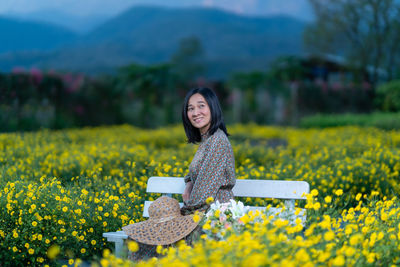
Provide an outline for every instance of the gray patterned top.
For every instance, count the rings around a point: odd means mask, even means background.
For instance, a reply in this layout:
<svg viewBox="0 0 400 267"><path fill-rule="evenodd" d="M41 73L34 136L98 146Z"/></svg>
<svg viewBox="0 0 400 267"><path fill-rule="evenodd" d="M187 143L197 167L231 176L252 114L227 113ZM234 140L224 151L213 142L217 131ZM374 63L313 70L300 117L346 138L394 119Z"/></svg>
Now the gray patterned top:
<svg viewBox="0 0 400 267"><path fill-rule="evenodd" d="M184 177L185 183L192 181L193 185L189 200L185 202L181 212L185 214L193 212L195 210L204 210L209 207L206 203L207 198L212 197L222 203L234 198L232 189L236 182L235 173L235 164L233 150L226 134L219 128L212 136L204 136L192 161L189 167L189 173Z"/></svg>

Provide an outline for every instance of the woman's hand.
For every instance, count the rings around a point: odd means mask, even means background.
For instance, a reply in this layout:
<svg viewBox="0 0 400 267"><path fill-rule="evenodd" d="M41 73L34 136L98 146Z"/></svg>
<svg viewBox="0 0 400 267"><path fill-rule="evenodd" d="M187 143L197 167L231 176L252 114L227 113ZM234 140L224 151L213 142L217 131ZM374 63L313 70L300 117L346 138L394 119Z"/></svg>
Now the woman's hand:
<svg viewBox="0 0 400 267"><path fill-rule="evenodd" d="M187 183L186 182L186 186L182 195L183 201L185 202L189 200L191 192L193 187L193 183L191 181Z"/></svg>

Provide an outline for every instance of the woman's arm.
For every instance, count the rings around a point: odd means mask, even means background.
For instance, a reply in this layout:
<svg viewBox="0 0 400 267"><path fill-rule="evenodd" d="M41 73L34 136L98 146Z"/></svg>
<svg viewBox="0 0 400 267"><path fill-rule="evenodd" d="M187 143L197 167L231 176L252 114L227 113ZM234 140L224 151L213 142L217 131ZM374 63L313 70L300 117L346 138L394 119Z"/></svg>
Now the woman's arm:
<svg viewBox="0 0 400 267"><path fill-rule="evenodd" d="M206 200L210 197L215 198L218 191L225 181L225 176L224 174L228 156L228 144L219 138L211 137L212 139L201 163L195 183L193 184L189 198L185 203L184 207L182 208L184 212L192 210L207 208Z"/></svg>
<svg viewBox="0 0 400 267"><path fill-rule="evenodd" d="M190 181L186 183L185 189L182 195L183 201L185 202L189 200L191 192L193 188L193 183Z"/></svg>

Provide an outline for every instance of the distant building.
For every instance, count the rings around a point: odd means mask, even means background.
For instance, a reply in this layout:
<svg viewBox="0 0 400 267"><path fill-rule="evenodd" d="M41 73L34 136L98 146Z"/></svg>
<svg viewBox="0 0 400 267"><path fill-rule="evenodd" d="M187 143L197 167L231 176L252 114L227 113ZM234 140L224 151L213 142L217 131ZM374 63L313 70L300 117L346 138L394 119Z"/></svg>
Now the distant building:
<svg viewBox="0 0 400 267"><path fill-rule="evenodd" d="M348 63L344 57L328 54L320 54L316 55L312 55L304 56L300 58L301 65L305 68L306 79L313 81L321 81L326 82L331 85L337 83L347 84L355 82L366 83L370 83L370 78L374 72L374 68L371 66L367 66L365 71L357 70ZM377 69L378 77L378 83L387 81L388 73L383 69L379 68Z"/></svg>

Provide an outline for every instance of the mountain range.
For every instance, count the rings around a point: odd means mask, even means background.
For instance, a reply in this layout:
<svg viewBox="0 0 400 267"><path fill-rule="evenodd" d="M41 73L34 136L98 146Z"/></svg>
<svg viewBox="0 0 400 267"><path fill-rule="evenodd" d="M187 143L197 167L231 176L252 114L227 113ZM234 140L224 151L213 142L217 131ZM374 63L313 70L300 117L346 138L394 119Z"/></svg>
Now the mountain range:
<svg viewBox="0 0 400 267"><path fill-rule="evenodd" d="M302 53L302 33L307 23L300 20L286 16L255 17L243 16L216 9L206 8L167 8L144 6L136 6L106 21L91 31L85 34L79 34L65 28L45 23L24 21L8 18L0 18L0 29L3 34L0 38L0 71L9 71L15 66L74 71L81 71L92 74L104 72L111 72L120 66L132 63L151 64L167 62L178 48L181 39L194 36L200 40L204 51L204 60L208 68L207 76L214 77L223 77L234 71L245 71L259 69L265 69L270 61L280 55L297 54Z"/></svg>

